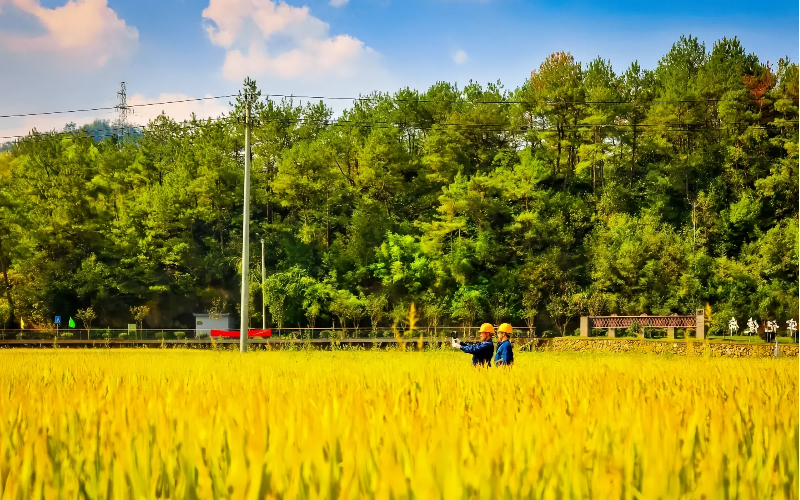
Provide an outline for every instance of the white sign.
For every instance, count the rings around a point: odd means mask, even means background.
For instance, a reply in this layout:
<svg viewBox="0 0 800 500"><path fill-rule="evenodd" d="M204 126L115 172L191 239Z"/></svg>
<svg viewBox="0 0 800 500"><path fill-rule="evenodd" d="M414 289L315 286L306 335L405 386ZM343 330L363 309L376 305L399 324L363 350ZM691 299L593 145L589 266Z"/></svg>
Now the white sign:
<svg viewBox="0 0 800 500"><path fill-rule="evenodd" d="M728 325L730 334L732 335L737 332L738 332L739 328L738 324L735 318L731 316L731 318Z"/></svg>
<svg viewBox="0 0 800 500"><path fill-rule="evenodd" d="M744 332L751 335L755 333L757 333L759 326L757 322L751 318L749 318L747 324L748 328Z"/></svg>
<svg viewBox="0 0 800 500"><path fill-rule="evenodd" d="M797 330L797 322L793 319L791 319L787 321L787 328L790 332L791 337L793 338L795 337L795 333Z"/></svg>

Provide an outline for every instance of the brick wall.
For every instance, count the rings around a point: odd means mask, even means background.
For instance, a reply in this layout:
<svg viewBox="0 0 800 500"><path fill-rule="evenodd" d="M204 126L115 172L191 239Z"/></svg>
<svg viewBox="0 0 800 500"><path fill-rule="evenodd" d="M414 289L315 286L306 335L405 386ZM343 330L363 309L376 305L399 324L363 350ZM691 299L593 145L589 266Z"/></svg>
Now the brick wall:
<svg viewBox="0 0 800 500"><path fill-rule="evenodd" d="M563 337L547 339L535 339L525 347L537 351L572 352L635 352L661 354L688 355L700 356L707 353L712 356L729 357L766 357L773 356L774 350L774 344L756 343L725 343L694 341L653 341L630 338L611 339L605 338L596 339L592 338ZM800 347L796 344L791 345L779 344L780 355L787 357L797 357L800 352Z"/></svg>

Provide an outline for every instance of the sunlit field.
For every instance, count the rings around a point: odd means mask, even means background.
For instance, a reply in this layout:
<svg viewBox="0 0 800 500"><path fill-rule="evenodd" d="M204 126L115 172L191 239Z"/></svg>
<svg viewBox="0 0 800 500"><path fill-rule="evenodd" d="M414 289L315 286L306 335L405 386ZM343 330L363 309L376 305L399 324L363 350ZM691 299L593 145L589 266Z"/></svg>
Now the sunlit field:
<svg viewBox="0 0 800 500"><path fill-rule="evenodd" d="M417 498L598 498L652 499L659 498L755 499L798 498L798 359L731 359L540 353L517 353L513 369L474 369L468 355L452 352L337 351L333 352L226 352L167 350L58 350L42 351L0 351L0 490L4 499L54 498Z"/></svg>

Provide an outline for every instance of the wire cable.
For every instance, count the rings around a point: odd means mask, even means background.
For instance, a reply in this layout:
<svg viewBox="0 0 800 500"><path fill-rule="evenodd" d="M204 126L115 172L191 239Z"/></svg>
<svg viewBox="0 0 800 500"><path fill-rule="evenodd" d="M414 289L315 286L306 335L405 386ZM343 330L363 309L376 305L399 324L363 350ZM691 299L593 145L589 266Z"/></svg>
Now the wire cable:
<svg viewBox="0 0 800 500"><path fill-rule="evenodd" d="M588 100L577 101L557 100L528 101L518 100L481 100L473 101L465 99L452 100L430 99L412 99L394 98L386 94L376 96L358 97L282 94L268 94L265 98L278 97L292 99L347 100L357 102L365 102L385 99L394 102L428 103L485 105L492 104L496 105L507 104L534 104L538 103L553 104L611 105L630 104L661 104L680 103L684 104L695 103L706 103L737 102L746 103L759 102L764 99L713 99L651 100L640 102L621 100L594 101ZM0 115L0 118L14 118L100 111L108 111L117 109L116 105L108 107L98 107L53 111L36 112ZM136 104L128 104L130 108L175 104L238 97L238 94L224 95ZM796 103L798 99L787 99Z"/></svg>
<svg viewBox="0 0 800 500"><path fill-rule="evenodd" d="M41 112L14 114L0 115L0 118L11 118L35 116L63 114L85 112L99 111L116 110L116 106L110 107L101 107L66 110ZM127 107L131 108L182 103L236 97L237 93L232 95L212 96L200 98L190 98L178 100L164 101L150 103L132 104L128 104Z"/></svg>

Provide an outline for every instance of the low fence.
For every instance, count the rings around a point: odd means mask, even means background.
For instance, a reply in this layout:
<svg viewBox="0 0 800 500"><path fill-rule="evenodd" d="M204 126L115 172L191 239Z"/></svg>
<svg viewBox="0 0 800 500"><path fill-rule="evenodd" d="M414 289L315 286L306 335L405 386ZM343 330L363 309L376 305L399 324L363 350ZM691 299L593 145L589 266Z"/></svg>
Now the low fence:
<svg viewBox="0 0 800 500"><path fill-rule="evenodd" d="M580 336L589 337L591 331L596 329L605 330L608 338L616 338L616 330L625 330L636 326L641 336L645 335L645 328L666 330L666 336L671 339L675 339L676 328L693 329L697 339L705 339L705 322L703 309L697 309L695 316L674 314L667 316L655 316L644 314L637 316L620 316L616 315L604 316L581 316L580 321Z"/></svg>
<svg viewBox="0 0 800 500"><path fill-rule="evenodd" d="M95 340L122 340L126 341L163 340L189 340L196 339L196 329L142 329L133 331L117 328L98 328L89 330L77 328L73 329L59 329L58 334L58 341ZM396 332L403 337L408 331L400 327L396 330L388 327L371 328L367 327L351 328L272 328L272 339L303 340L326 339L342 340L347 339L393 339ZM51 342L56 340L56 330L9 329L0 332L0 342L7 340L46 340ZM452 335L461 338L476 336L479 327L447 327L413 329L412 337L422 335L428 337L448 337ZM515 335L526 338L535 336L536 328L514 328Z"/></svg>
<svg viewBox="0 0 800 500"><path fill-rule="evenodd" d="M775 352L775 343L746 343L715 341L666 341L631 338L606 338L560 337L551 338L517 337L512 340L517 350L522 351L632 353L725 357L772 357ZM251 350L353 348L375 349L396 348L400 344L409 349L440 348L450 343L449 337L418 337L392 338L296 339L287 338L251 339L248 343ZM213 340L208 339L168 340L121 340L117 339L99 340L74 340L15 339L0 341L0 349L7 348L184 348L207 349L238 349L238 339ZM800 350L799 344L778 344L779 356L798 357Z"/></svg>

